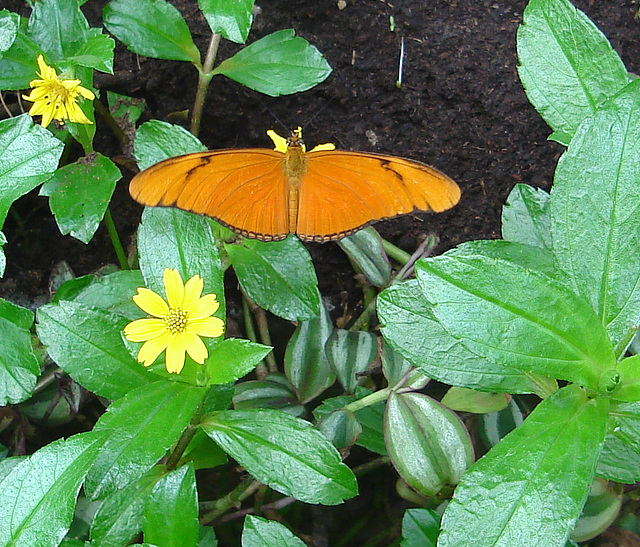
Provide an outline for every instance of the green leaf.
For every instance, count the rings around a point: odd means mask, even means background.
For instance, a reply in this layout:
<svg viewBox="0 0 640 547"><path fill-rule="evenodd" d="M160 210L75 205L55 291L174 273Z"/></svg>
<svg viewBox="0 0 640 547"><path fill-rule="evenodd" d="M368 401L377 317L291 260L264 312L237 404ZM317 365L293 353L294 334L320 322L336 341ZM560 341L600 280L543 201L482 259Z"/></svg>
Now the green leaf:
<svg viewBox="0 0 640 547"><path fill-rule="evenodd" d="M325 415L316 425L316 426L331 442L337 449L342 450L349 449L356 441L358 437L362 432L362 427L352 411L345 409L340 409Z"/></svg>
<svg viewBox="0 0 640 547"><path fill-rule="evenodd" d="M435 496L444 486L457 484L467 469L474 461L473 446L468 432L457 415L430 397L416 392L398 393L392 391L387 402L384 427L386 444L392 463L402 478L413 488L425 496Z"/></svg>
<svg viewBox="0 0 640 547"><path fill-rule="evenodd" d="M31 80L38 78L36 72L38 71L37 56L43 53L39 46L30 38L21 32L18 32L10 48L0 55L0 89L7 90L21 90L27 88Z"/></svg>
<svg viewBox="0 0 640 547"><path fill-rule="evenodd" d="M524 419L523 413L514 398L512 398L506 408L498 412L492 412L478 416L477 429L485 446L489 449L496 445L500 440L517 427L523 423Z"/></svg>
<svg viewBox="0 0 640 547"><path fill-rule="evenodd" d="M134 389L148 384L159 378L147 371L131 356L124 344L121 333L128 321L124 317L115 315L104 310L92 309L79 303L62 301L58 304L42 306L37 310L37 333L52 359L82 386L98 395L111 399L117 399Z"/></svg>
<svg viewBox="0 0 640 547"><path fill-rule="evenodd" d="M357 483L351 470L340 461L339 453L327 439L308 422L277 410L246 410L218 412L204 419L200 424L204 431L255 478L277 491L294 497L300 501L314 504L335 505L357 494Z"/></svg>
<svg viewBox="0 0 640 547"><path fill-rule="evenodd" d="M510 396L502 393L488 393L455 386L452 386L443 397L440 402L447 407L457 412L468 412L482 414L493 412L497 412L506 408L510 400Z"/></svg>
<svg viewBox="0 0 640 547"><path fill-rule="evenodd" d="M49 179L57 167L64 146L59 140L52 136L50 132L38 125L34 125L32 120L28 113L20 116L0 121L0 228L3 224L9 208L16 199L30 191L43 182Z"/></svg>
<svg viewBox="0 0 640 547"><path fill-rule="evenodd" d="M253 18L253 7L255 0L198 0L198 4L206 19L213 33L221 34L225 39L238 43L244 43L250 30Z"/></svg>
<svg viewBox="0 0 640 547"><path fill-rule="evenodd" d="M554 131L572 136L583 119L594 113L600 104L615 94L631 80L622 62L606 38L587 17L567 0L531 0L524 12L523 21L517 32L517 46L520 65L517 70L529 99L536 109Z"/></svg>
<svg viewBox="0 0 640 547"><path fill-rule="evenodd" d="M404 380L407 373L415 367L382 338L382 349L381 356L382 368L384 375L388 382L389 386L395 386L400 382Z"/></svg>
<svg viewBox="0 0 640 547"><path fill-rule="evenodd" d="M187 464L164 475L156 484L146 503L144 510L143 530L145 542L165 547L197 546L199 540L198 501L195 472L192 464Z"/></svg>
<svg viewBox="0 0 640 547"><path fill-rule="evenodd" d="M362 379L358 376L367 371L370 365L377 356L377 336L364 331L353 332L342 329L335 329L325 344L325 353L330 364L338 379L347 393L353 393Z"/></svg>
<svg viewBox="0 0 640 547"><path fill-rule="evenodd" d="M307 321L299 321L298 325L287 345L284 358L285 374L295 389L301 403L305 403L311 400L321 393L335 382L335 375L326 356L325 345L332 331L332 323L323 301L320 301L318 308L319 312L316 317Z"/></svg>
<svg viewBox="0 0 640 547"><path fill-rule="evenodd" d="M133 52L148 57L190 62L200 64L200 54L194 43L185 21L178 10L165 0L113 0L104 7L103 18L105 27L121 41Z"/></svg>
<svg viewBox="0 0 640 547"><path fill-rule="evenodd" d="M195 470L214 468L225 464L229 461L225 452L209 437L202 430L198 429L190 442L181 459L179 465L183 465L188 462L192 463Z"/></svg>
<svg viewBox="0 0 640 547"><path fill-rule="evenodd" d="M605 398L589 399L580 387L574 385L565 387L538 405L521 426L507 436L465 474L444 513L438 545L442 547L471 545L475 547L494 546L564 545L569 533L580 514L592 480L606 430L608 402Z"/></svg>
<svg viewBox="0 0 640 547"><path fill-rule="evenodd" d="M203 294L215 294L220 306L215 316L225 320L225 304L222 266L210 226L207 219L181 210L164 208L146 208L143 213L138 232L139 265L148 287L160 295L164 294L164 284L163 277L165 268L176 268L185 283L194 275L199 275L204 281Z"/></svg>
<svg viewBox="0 0 640 547"><path fill-rule="evenodd" d="M428 509L419 508L415 509L407 509L404 514L402 521L402 538L401 547L436 547L437 540L440 526L440 518L438 514Z"/></svg>
<svg viewBox="0 0 640 547"><path fill-rule="evenodd" d="M255 42L221 63L214 69L213 74L222 74L254 90L274 97L304 91L313 87L327 78L331 72L331 68L320 52L305 40L295 36L295 30L287 29L271 34Z"/></svg>
<svg viewBox="0 0 640 547"><path fill-rule="evenodd" d="M40 370L39 362L33 352L31 336L29 330L33 322L33 313L0 298L0 406L19 403L29 398L35 387Z"/></svg>
<svg viewBox="0 0 640 547"><path fill-rule="evenodd" d="M607 529L615 521L619 514L622 503L622 495L615 485L611 485L603 479L596 477L590 489L589 496L580 517L571 533L571 540L583 542L593 538Z"/></svg>
<svg viewBox="0 0 640 547"><path fill-rule="evenodd" d="M6 257L3 250L3 245L7 243L7 242L6 238L2 232L0 232L0 276L1 278L4 274L6 266Z"/></svg>
<svg viewBox="0 0 640 547"><path fill-rule="evenodd" d="M14 42L16 38L20 24L20 16L5 9L0 10L0 56L10 48Z"/></svg>
<svg viewBox="0 0 640 547"><path fill-rule="evenodd" d="M258 305L287 320L308 320L317 316L320 297L317 288L318 283L311 258L307 250L297 238L290 237L280 242L263 242L244 238L240 243L224 245L242 287Z"/></svg>
<svg viewBox="0 0 640 547"><path fill-rule="evenodd" d="M338 242L339 246L346 252L350 259L357 265L367 278L371 284L377 287L384 287L389 284L391 273L391 266L387 255L382 245L382 240L376 229L369 227L361 230L350 236L344 238Z"/></svg>
<svg viewBox="0 0 640 547"><path fill-rule="evenodd" d="M100 29L91 29L91 31L99 31L88 38L88 40L77 49L72 56L67 58L68 62L86 67L92 68L106 73L113 74L113 62L115 42L110 36L100 33Z"/></svg>
<svg viewBox="0 0 640 547"><path fill-rule="evenodd" d="M283 547L305 547L306 544L296 536L285 526L281 523L250 515L246 515L242 535L242 547L270 547L274 546Z"/></svg>
<svg viewBox="0 0 640 547"><path fill-rule="evenodd" d="M252 371L265 356L271 352L271 347L241 339L231 338L220 341L212 350L205 363L205 373L210 384L222 384L234 382Z"/></svg>
<svg viewBox="0 0 640 547"><path fill-rule="evenodd" d="M85 475L100 450L103 436L93 433L83 433L64 440L58 440L51 443L16 465L0 483L2 494L0 501L0 510L4 516L0 521L0 545L37 545L38 547L57 546L65 535L71 523L77 495Z"/></svg>
<svg viewBox="0 0 640 547"><path fill-rule="evenodd" d="M124 317L132 321L140 317L140 309L135 304L132 299L138 288L144 286L144 280L139 270L118 270L104 276L88 276L87 283L82 286L78 292L65 299L66 287L70 288L72 283L83 278L78 278L64 283L56 293L56 299L60 294L60 299L71 300L89 307L96 307Z"/></svg>
<svg viewBox="0 0 640 547"><path fill-rule="evenodd" d="M561 267L573 281L575 291L590 303L615 344L625 337L630 325L640 323L640 210L637 206L640 194L640 81L636 81L614 100L603 106L580 126L568 149L559 161L550 198L551 224L554 252Z"/></svg>
<svg viewBox="0 0 640 547"><path fill-rule="evenodd" d="M108 497L102 502L93 522L90 533L92 543L104 547L120 547L129 543L141 530L145 504L156 484L166 473L164 466L156 466L132 484Z"/></svg>
<svg viewBox="0 0 640 547"><path fill-rule="evenodd" d="M621 483L632 484L640 481L640 402L618 404L609 412L609 423L608 430L598 464L597 474L610 480Z"/></svg>
<svg viewBox="0 0 640 547"><path fill-rule="evenodd" d="M299 405L294 389L285 376L280 373L273 373L267 375L263 380L252 380L241 382L235 384L235 392L233 398L233 407L238 410L253 408L265 408L280 409L288 412L293 415L302 415L305 411L303 407Z"/></svg>
<svg viewBox="0 0 640 547"><path fill-rule="evenodd" d="M404 283L395 285L385 290L378 296L377 303L378 316L382 326L381 331L386 341L398 352L427 375L444 383L486 391L514 393L536 393L536 385L530 376L510 366L492 362L473 353L449 333L445 329L436 319L416 279Z"/></svg>
<svg viewBox="0 0 640 547"><path fill-rule="evenodd" d="M86 244L91 240L103 218L117 182L122 176L117 166L108 158L96 152L94 152L72 164L67 164L56 171L51 179L42 186L40 195L50 196L49 205L63 236L69 234Z"/></svg>
<svg viewBox="0 0 640 547"><path fill-rule="evenodd" d="M550 219L548 207L549 195L545 190L518 183L512 190L502 211L502 235L505 240L516 243L522 243L551 250L552 246L550 227Z"/></svg>
<svg viewBox="0 0 640 547"><path fill-rule="evenodd" d="M184 154L208 150L197 138L182 127L157 120L152 120L141 125L136 133L134 141L134 154L140 169L145 169L165 159Z"/></svg>
<svg viewBox="0 0 640 547"><path fill-rule="evenodd" d="M416 266L417 276L434 314L447 331L473 352L494 362L521 370L578 383L598 390L601 373L615 367L615 356L607 335L588 303L548 277L510 262L478 255L453 257L445 256L419 261Z"/></svg>
<svg viewBox="0 0 640 547"><path fill-rule="evenodd" d="M40 0L34 3L29 20L29 36L47 53L46 58L57 62L72 56L77 49L88 40L89 25L80 8L77 0Z"/></svg>
<svg viewBox="0 0 640 547"><path fill-rule="evenodd" d="M615 370L611 371L613 382L611 386L611 393L614 398L621 401L632 402L640 401L640 355L634 355L621 360Z"/></svg>
<svg viewBox="0 0 640 547"><path fill-rule="evenodd" d="M380 401L360 408L353 413L361 425L362 431L357 440L356 444L380 455L386 456L387 452L384 440L383 426L384 414L386 406L384 401ZM313 411L314 418L319 421L329 414L343 409L348 405L371 394L371 391L361 387L356 388L356 395L345 395L326 399L318 406Z"/></svg>
<svg viewBox="0 0 640 547"><path fill-rule="evenodd" d="M142 474L149 470L179 438L203 400L207 390L183 384L160 381L136 389L112 404L96 424L94 431L106 431L109 435L86 480L85 490L91 499L100 499L131 484Z"/></svg>

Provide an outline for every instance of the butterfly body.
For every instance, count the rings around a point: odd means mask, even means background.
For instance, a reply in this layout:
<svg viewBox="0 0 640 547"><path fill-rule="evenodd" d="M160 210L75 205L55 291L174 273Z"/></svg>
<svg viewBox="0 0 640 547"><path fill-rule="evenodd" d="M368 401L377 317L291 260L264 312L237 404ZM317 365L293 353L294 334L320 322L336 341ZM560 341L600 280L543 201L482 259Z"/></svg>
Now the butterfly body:
<svg viewBox="0 0 640 547"><path fill-rule="evenodd" d="M170 206L212 217L241 235L266 241L282 240L292 232L303 240L324 242L340 239L376 221L416 211L441 212L455 205L461 196L456 183L444 174L425 164L407 159L366 152L335 151L331 145L321 145L307 153L299 133L294 132L288 141L280 142L269 132L276 143L276 149L241 149L201 152L167 159L139 173L131 180L130 193L135 200L147 206Z"/></svg>

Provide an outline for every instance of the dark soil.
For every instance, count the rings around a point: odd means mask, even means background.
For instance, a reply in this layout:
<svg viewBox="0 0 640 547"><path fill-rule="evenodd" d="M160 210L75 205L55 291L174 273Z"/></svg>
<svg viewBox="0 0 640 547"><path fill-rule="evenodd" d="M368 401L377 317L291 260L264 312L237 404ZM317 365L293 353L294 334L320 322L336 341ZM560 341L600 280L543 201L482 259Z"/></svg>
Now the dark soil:
<svg viewBox="0 0 640 547"><path fill-rule="evenodd" d="M526 0L349 0L341 11L334 0L272 0L261 2L249 42L280 29L290 28L320 49L334 69L327 81L305 93L279 98L264 98L221 76L213 80L199 138L210 148L272 146L264 132L272 127L283 133L272 112L288 127L304 125L307 145L333 141L339 149L372 151L403 156L426 162L447 173L460 184L463 192L459 206L440 215L411 215L377 224L381 235L411 253L428 232L440 237L437 254L467 240L499 238L501 208L514 184L521 182L550 190L555 165L564 147L546 140L550 130L529 103L517 76L516 34ZM88 246L59 234L45 200L34 192L16 202L5 224L7 267L5 277L0 280L0 295L30 306L47 300L50 274L59 262L65 260L78 276L117 261L103 226ZM193 106L197 74L190 64L141 58L120 46L116 49L115 76L96 75L96 86L147 100L145 119L167 119ZM573 0L608 37L630 71L640 71L640 33L637 0ZM323 293L337 304L355 306L360 296L349 262L336 244L309 244ZM128 195L127 185L133 173L123 168L123 176L112 202L112 213L125 243L131 241L142 210ZM194 0L172 0L187 20L200 51L205 51L211 33ZM95 148L109 157L122 154L114 138L100 124ZM381 501L368 507L374 513L387 512L390 520L380 519L378 531L384 533L400 512ZM90 0L83 8L93 26L99 26L104 1ZM396 87L401 36L405 41L403 87ZM218 58L223 59L240 49L237 44L223 43ZM27 14L22 2L8 0L6 8ZM329 509L318 509L316 522L330 518ZM393 480L386 476L384 491L393 489ZM366 504L371 502L362 496L351 505ZM395 20L395 32L390 32L390 16ZM367 537L373 537L376 530L368 529ZM331 515L340 520L341 510Z"/></svg>

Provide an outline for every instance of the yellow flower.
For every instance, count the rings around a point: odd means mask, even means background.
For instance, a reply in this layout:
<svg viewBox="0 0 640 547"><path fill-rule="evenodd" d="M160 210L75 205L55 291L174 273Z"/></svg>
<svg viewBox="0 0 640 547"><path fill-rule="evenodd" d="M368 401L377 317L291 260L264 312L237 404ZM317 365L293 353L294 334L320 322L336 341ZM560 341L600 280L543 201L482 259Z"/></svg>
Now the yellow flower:
<svg viewBox="0 0 640 547"><path fill-rule="evenodd" d="M288 140L279 135L273 130L268 130L267 135L271 138L274 143L274 150L278 151L282 153L286 153L287 149L291 142L299 142L303 152L306 152L306 147L302 139L302 129L299 125L297 129L291 132L291 136ZM336 146L332 143L326 143L324 144L320 144L314 147L311 151L334 150Z"/></svg>
<svg viewBox="0 0 640 547"><path fill-rule="evenodd" d="M156 293L146 288L139 288L133 299L137 306L154 318L134 320L124 328L125 337L131 342L145 342L139 350L138 359L145 366L150 366L166 348L166 368L169 373L180 373L184 365L186 352L196 363L203 364L208 355L208 351L200 337L220 337L224 331L224 322L220 319L212 316L220 306L214 294L201 295L205 282L197 275L193 276L185 285L177 269L164 269L164 280L167 302Z"/></svg>
<svg viewBox="0 0 640 547"><path fill-rule="evenodd" d="M94 93L80 85L81 81L76 79L72 80L64 80L59 78L54 68L47 66L41 54L37 60L40 71L38 75L42 78L33 80L28 84L32 89L29 96L23 95L24 99L34 103L29 112L30 116L42 115L41 125L46 128L54 118L61 122L68 120L75 123L92 124L82 111L77 102L79 95L92 101L95 97Z"/></svg>

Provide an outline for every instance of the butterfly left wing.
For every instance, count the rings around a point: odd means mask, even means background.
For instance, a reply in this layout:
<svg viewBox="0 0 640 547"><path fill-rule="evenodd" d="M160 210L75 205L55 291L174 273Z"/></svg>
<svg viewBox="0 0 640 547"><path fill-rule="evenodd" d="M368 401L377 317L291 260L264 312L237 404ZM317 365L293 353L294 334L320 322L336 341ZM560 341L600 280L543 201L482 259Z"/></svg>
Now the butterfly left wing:
<svg viewBox="0 0 640 547"><path fill-rule="evenodd" d="M282 170L283 154L270 149L237 149L233 150L209 151L174 157L160 162L136 175L130 183L130 193L135 200L147 206L175 207L214 218L236 232L246 236L268 241L284 239L289 233L288 186Z"/></svg>
<svg viewBox="0 0 640 547"><path fill-rule="evenodd" d="M341 151L318 151L306 153L306 172L300 184L297 226L296 232L302 240L327 241L339 239L373 222L416 211L442 212L454 206L460 200L460 189L454 181L436 169L425 164L407 159L370 153Z"/></svg>

